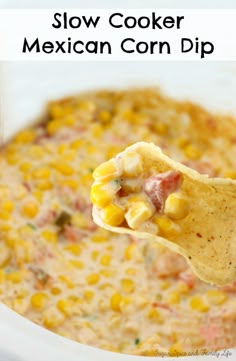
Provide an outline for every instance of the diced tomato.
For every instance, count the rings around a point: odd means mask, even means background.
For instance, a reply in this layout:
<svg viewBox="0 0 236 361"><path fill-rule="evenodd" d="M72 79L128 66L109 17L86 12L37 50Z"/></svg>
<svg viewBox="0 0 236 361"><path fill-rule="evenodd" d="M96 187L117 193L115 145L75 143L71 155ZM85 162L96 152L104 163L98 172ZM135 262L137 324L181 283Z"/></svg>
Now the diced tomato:
<svg viewBox="0 0 236 361"><path fill-rule="evenodd" d="M159 277L164 277L175 276L186 270L187 266L187 262L185 260L182 256L172 252L168 251L163 254L158 256L156 260L155 260L152 269L151 267L151 272Z"/></svg>
<svg viewBox="0 0 236 361"><path fill-rule="evenodd" d="M145 180L144 185L144 191L150 199L156 208L157 212L158 211L162 210L164 205L165 201L169 194L177 190L180 186L182 181L182 177L180 172L174 171L169 171L164 173L163 173L153 176L152 176Z"/></svg>
<svg viewBox="0 0 236 361"><path fill-rule="evenodd" d="M236 292L236 282L235 280L232 284L221 287L222 290L227 292L234 293Z"/></svg>
<svg viewBox="0 0 236 361"><path fill-rule="evenodd" d="M180 273L178 277L181 280L191 289L194 287L197 280L197 278L193 272L189 269L188 269L185 271Z"/></svg>
<svg viewBox="0 0 236 361"><path fill-rule="evenodd" d="M215 171L210 163L204 161L200 162L188 161L184 161L183 164L197 171L201 174L206 174L210 177L212 177L216 176L216 172Z"/></svg>
<svg viewBox="0 0 236 361"><path fill-rule="evenodd" d="M173 311L172 309L168 304L156 301L155 300L152 304L152 307L157 308L161 308L169 311Z"/></svg>

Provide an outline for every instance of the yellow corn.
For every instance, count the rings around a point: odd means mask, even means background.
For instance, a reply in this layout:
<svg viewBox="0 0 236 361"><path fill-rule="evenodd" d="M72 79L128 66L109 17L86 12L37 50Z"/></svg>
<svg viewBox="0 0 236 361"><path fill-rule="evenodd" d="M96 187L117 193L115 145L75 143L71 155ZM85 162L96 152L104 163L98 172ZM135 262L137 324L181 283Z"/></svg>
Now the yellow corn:
<svg viewBox="0 0 236 361"><path fill-rule="evenodd" d="M11 256L9 248L5 245L4 244L0 244L0 267L5 267L8 263L10 259L10 255Z"/></svg>
<svg viewBox="0 0 236 361"><path fill-rule="evenodd" d="M13 211L14 207L14 205L12 201L7 199L3 201L1 205L2 210L10 213L11 212Z"/></svg>
<svg viewBox="0 0 236 361"><path fill-rule="evenodd" d="M80 260L70 260L70 264L74 267L78 269L83 269L84 267L84 263Z"/></svg>
<svg viewBox="0 0 236 361"><path fill-rule="evenodd" d="M189 211L189 202L184 198L178 194L176 193L171 193L167 198L165 203L164 212L167 216L175 220L177 220L182 219L186 217Z"/></svg>
<svg viewBox="0 0 236 361"><path fill-rule="evenodd" d="M107 205L112 202L112 200L115 194L113 189L111 188L113 187L105 187L104 184L99 183L92 185L90 196L91 201L95 206L99 207L103 207Z"/></svg>
<svg viewBox="0 0 236 361"><path fill-rule="evenodd" d="M103 127L102 125L97 123L98 124L93 124L95 125L91 126L91 133L93 137L97 139L98 138L100 138L103 134Z"/></svg>
<svg viewBox="0 0 236 361"><path fill-rule="evenodd" d="M132 276L136 275L137 271L135 268L129 267L131 268L127 268L125 271L125 274L128 276Z"/></svg>
<svg viewBox="0 0 236 361"><path fill-rule="evenodd" d="M64 250L65 250L76 256L79 256L81 252L81 247L77 244L70 244L66 246L65 245Z"/></svg>
<svg viewBox="0 0 236 361"><path fill-rule="evenodd" d="M11 282L16 284L21 282L22 280L22 273L21 275L20 271L12 271L14 272L6 273L6 280L11 281Z"/></svg>
<svg viewBox="0 0 236 361"><path fill-rule="evenodd" d="M37 215L38 211L38 205L35 203L31 201L28 201L30 202L24 204L22 208L23 215L24 215L30 218L33 218Z"/></svg>
<svg viewBox="0 0 236 361"><path fill-rule="evenodd" d="M3 269L0 269L0 284L2 284L4 282L5 278L5 273Z"/></svg>
<svg viewBox="0 0 236 361"><path fill-rule="evenodd" d="M113 270L109 269L102 269L100 272L102 276L107 277L105 278L110 278L114 276L115 272Z"/></svg>
<svg viewBox="0 0 236 361"><path fill-rule="evenodd" d="M100 264L103 266L109 266L111 261L111 255L109 254L105 254L101 257L100 262Z"/></svg>
<svg viewBox="0 0 236 361"><path fill-rule="evenodd" d="M170 287L170 283L167 281L162 281L160 285L161 290L165 290L169 288Z"/></svg>
<svg viewBox="0 0 236 361"><path fill-rule="evenodd" d="M77 180L73 179L63 179L59 181L59 182L62 187L66 187L70 188L75 191L78 189L79 183Z"/></svg>
<svg viewBox="0 0 236 361"><path fill-rule="evenodd" d="M43 147L38 145L32 145L28 150L28 154L32 157L30 158L37 159L42 159L45 155L45 151Z"/></svg>
<svg viewBox="0 0 236 361"><path fill-rule="evenodd" d="M68 164L64 162L60 161L58 163L54 165L54 168L63 175L68 176L72 175L74 172L74 168Z"/></svg>
<svg viewBox="0 0 236 361"><path fill-rule="evenodd" d="M153 214L154 210L153 209L150 205L145 202L141 201L140 201L131 205L125 215L125 218L130 228L135 229L136 229L143 223L149 219L150 219Z"/></svg>
<svg viewBox="0 0 236 361"><path fill-rule="evenodd" d="M61 290L59 287L52 287L51 290L50 290L53 295L57 295L61 294L62 291Z"/></svg>
<svg viewBox="0 0 236 361"><path fill-rule="evenodd" d="M181 344L176 342L176 343L173 344L169 349L169 356L177 357L182 355L183 353L183 349L181 345Z"/></svg>
<svg viewBox="0 0 236 361"><path fill-rule="evenodd" d="M99 180L107 181L115 178L119 176L119 171L118 167L113 159L103 163L96 168L93 173L93 176L95 180Z"/></svg>
<svg viewBox="0 0 236 361"><path fill-rule="evenodd" d="M161 316L159 311L157 309L153 308L152 308L147 312L146 316L147 318L154 321L154 322L161 323L163 322L162 316Z"/></svg>
<svg viewBox="0 0 236 361"><path fill-rule="evenodd" d="M121 289L123 292L128 293L132 293L135 289L135 284L132 279L126 278L122 278L120 281Z"/></svg>
<svg viewBox="0 0 236 361"><path fill-rule="evenodd" d="M47 131L50 135L54 135L56 133L61 129L62 125L61 121L56 119L54 120L50 120L52 121L48 122L46 127Z"/></svg>
<svg viewBox="0 0 236 361"><path fill-rule="evenodd" d="M184 294L184 295L189 293L190 289L188 285L186 283L182 282L177 285L177 289L180 294Z"/></svg>
<svg viewBox="0 0 236 361"><path fill-rule="evenodd" d="M67 299L60 299L57 303L57 305L56 305L59 311L63 313L66 316L71 316L73 313L73 302L71 300Z"/></svg>
<svg viewBox="0 0 236 361"><path fill-rule="evenodd" d="M32 168L32 164L29 162L22 162L19 166L20 171L24 173L30 172L28 171Z"/></svg>
<svg viewBox="0 0 236 361"><path fill-rule="evenodd" d="M178 304L180 301L180 295L178 291L173 291L169 293L167 298L167 302L170 304Z"/></svg>
<svg viewBox="0 0 236 361"><path fill-rule="evenodd" d="M154 125L154 131L159 135L166 135L168 132L168 125L164 123L159 121L160 122L156 122L152 125Z"/></svg>
<svg viewBox="0 0 236 361"><path fill-rule="evenodd" d="M63 120L63 124L68 127L72 127L72 126L76 125L76 120L74 116L70 115L69 115Z"/></svg>
<svg viewBox="0 0 236 361"><path fill-rule="evenodd" d="M87 284L90 285L94 285L98 283L100 278L99 274L95 273L93 273L89 275L86 278Z"/></svg>
<svg viewBox="0 0 236 361"><path fill-rule="evenodd" d="M172 221L166 217L162 216L157 216L159 217L154 218L154 222L158 225L159 229L159 234L162 236L168 236L177 234L179 231L179 230L176 224Z"/></svg>
<svg viewBox="0 0 236 361"><path fill-rule="evenodd" d="M193 296L190 301L190 307L194 310L201 312L207 312L209 308L209 307L205 302L200 296Z"/></svg>
<svg viewBox="0 0 236 361"><path fill-rule="evenodd" d="M94 292L91 290L85 290L84 293L84 297L87 302L90 302L94 297Z"/></svg>
<svg viewBox="0 0 236 361"><path fill-rule="evenodd" d="M184 137L181 137L176 140L176 145L181 149L185 148L189 143L189 140L188 139Z"/></svg>
<svg viewBox="0 0 236 361"><path fill-rule="evenodd" d="M58 310L58 309L51 308L43 312L42 316L43 324L46 328L52 329L61 325L65 320L65 315Z"/></svg>
<svg viewBox="0 0 236 361"><path fill-rule="evenodd" d="M59 118L63 116L64 114L63 108L62 105L61 105L57 103L52 103L50 104L49 105L49 113L52 118Z"/></svg>
<svg viewBox="0 0 236 361"><path fill-rule="evenodd" d="M207 292L207 298L210 304L216 305L220 305L224 303L227 299L227 294L222 291L216 289L212 289Z"/></svg>
<svg viewBox="0 0 236 361"><path fill-rule="evenodd" d="M41 236L48 242L52 244L56 244L57 240L58 236L57 238L57 233L53 231L49 230L45 230L41 232Z"/></svg>
<svg viewBox="0 0 236 361"><path fill-rule="evenodd" d="M48 179L50 176L51 172L49 168L47 167L42 167L38 168L34 170L33 170L32 174L33 178L40 179Z"/></svg>
<svg viewBox="0 0 236 361"><path fill-rule="evenodd" d="M120 293L117 292L115 293L111 296L110 302L110 306L113 311L119 312L121 310L120 307L121 302L123 298Z"/></svg>
<svg viewBox="0 0 236 361"><path fill-rule="evenodd" d="M42 191L44 191L52 189L52 183L48 180L44 179L46 180L43 179L39 181L38 181L36 185L37 189L37 190Z"/></svg>
<svg viewBox="0 0 236 361"><path fill-rule="evenodd" d="M18 133L15 138L14 141L18 143L24 143L24 144L32 142L35 139L36 135L35 130L33 129L26 129L28 130L24 130Z"/></svg>
<svg viewBox="0 0 236 361"><path fill-rule="evenodd" d="M227 178L236 179L236 170L234 169L228 169L223 172L223 177Z"/></svg>
<svg viewBox="0 0 236 361"><path fill-rule="evenodd" d="M131 260L135 255L137 251L137 246L135 244L131 244L127 246L124 251L124 256L126 260Z"/></svg>
<svg viewBox="0 0 236 361"><path fill-rule="evenodd" d="M135 152L128 152L123 156L122 160L123 172L125 176L129 176L133 177L139 175L143 170L142 159L141 155Z"/></svg>
<svg viewBox="0 0 236 361"><path fill-rule="evenodd" d="M110 204L103 209L102 218L105 223L112 226L118 226L123 223L124 219L124 211L121 207L114 204Z"/></svg>
<svg viewBox="0 0 236 361"><path fill-rule="evenodd" d="M65 283L68 288L74 288L74 284L69 278L64 275L60 275L59 278L63 283Z"/></svg>
<svg viewBox="0 0 236 361"><path fill-rule="evenodd" d="M101 110L103 111L100 111L98 116L99 120L102 124L106 124L110 123L112 116L110 112L106 110Z"/></svg>
<svg viewBox="0 0 236 361"><path fill-rule="evenodd" d="M44 293L38 292L31 296L30 302L32 307L36 309L42 309L46 306L48 299L48 295Z"/></svg>
<svg viewBox="0 0 236 361"><path fill-rule="evenodd" d="M202 155L202 151L200 149L193 145L189 144L190 145L186 145L186 147L184 149L184 153L187 158L192 160L196 160L200 159Z"/></svg>
<svg viewBox="0 0 236 361"><path fill-rule="evenodd" d="M77 226L75 227L86 229L88 227L89 223L88 217L86 217L86 215L80 212L75 212L72 216L71 221L72 225Z"/></svg>

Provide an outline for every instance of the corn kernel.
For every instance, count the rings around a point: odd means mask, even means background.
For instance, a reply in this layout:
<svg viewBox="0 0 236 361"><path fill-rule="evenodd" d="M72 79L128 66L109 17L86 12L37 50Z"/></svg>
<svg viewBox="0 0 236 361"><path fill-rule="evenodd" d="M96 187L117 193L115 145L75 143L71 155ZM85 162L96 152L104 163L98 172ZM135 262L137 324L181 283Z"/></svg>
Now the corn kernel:
<svg viewBox="0 0 236 361"><path fill-rule="evenodd" d="M64 114L63 108L62 105L61 105L57 103L52 103L50 104L49 105L49 113L52 118L59 118L63 116Z"/></svg>
<svg viewBox="0 0 236 361"><path fill-rule="evenodd" d="M86 277L86 280L89 285L94 285L98 283L100 278L99 274L95 273L93 273L89 275Z"/></svg>
<svg viewBox="0 0 236 361"><path fill-rule="evenodd" d="M47 294L38 292L31 296L30 303L31 301L31 306L36 309L43 309L45 307L48 300L48 296Z"/></svg>
<svg viewBox="0 0 236 361"><path fill-rule="evenodd" d="M163 323L163 321L162 316L161 316L159 311L157 309L153 308L152 308L147 312L146 316L147 318L154 321L155 322L159 323Z"/></svg>
<svg viewBox="0 0 236 361"><path fill-rule="evenodd" d="M41 236L48 242L52 244L56 244L57 240L57 236L56 232L49 230L45 230L41 232Z"/></svg>
<svg viewBox="0 0 236 361"><path fill-rule="evenodd" d="M209 307L200 296L193 296L190 301L190 307L194 310L201 312L207 312L209 308Z"/></svg>
<svg viewBox="0 0 236 361"><path fill-rule="evenodd" d="M76 125L76 121L75 117L71 116L73 115L69 115L63 120L63 124L68 127L72 127L72 126Z"/></svg>
<svg viewBox="0 0 236 361"><path fill-rule="evenodd" d="M41 179L43 180L38 181L36 185L37 189L41 191L44 191L52 189L52 183L48 180L44 179L46 180Z"/></svg>
<svg viewBox="0 0 236 361"><path fill-rule="evenodd" d="M178 293L184 294L188 294L190 290L189 286L185 283L183 282L179 283L177 286L177 290L180 292Z"/></svg>
<svg viewBox="0 0 236 361"><path fill-rule="evenodd" d="M62 291L61 290L59 287L52 287L51 290L50 290L53 295L57 295L61 294Z"/></svg>
<svg viewBox="0 0 236 361"><path fill-rule="evenodd" d="M187 158L192 160L196 160L200 159L202 155L202 151L195 146L190 144L188 146L187 144L185 148L184 149L184 153Z"/></svg>
<svg viewBox="0 0 236 361"><path fill-rule="evenodd" d="M122 159L123 172L125 176L129 176L133 177L139 175L143 170L142 159L141 155L135 152L127 152Z"/></svg>
<svg viewBox="0 0 236 361"><path fill-rule="evenodd" d="M109 266L111 261L111 255L107 254L105 254L101 257L100 262L100 264L103 266Z"/></svg>
<svg viewBox="0 0 236 361"><path fill-rule="evenodd" d="M78 189L79 183L77 180L73 179L62 179L64 180L60 180L59 182L62 187L66 187L70 188L75 191ZM82 179L81 182L82 184Z"/></svg>
<svg viewBox="0 0 236 361"><path fill-rule="evenodd" d="M183 354L183 350L182 346L178 343L174 343L169 349L169 356L177 357L182 355Z"/></svg>
<svg viewBox="0 0 236 361"><path fill-rule="evenodd" d="M29 130L24 130L18 133L15 138L14 141L18 143L24 143L24 144L32 142L35 139L36 135L35 130L33 129L27 129Z"/></svg>
<svg viewBox="0 0 236 361"><path fill-rule="evenodd" d="M32 164L29 162L22 162L19 166L20 171L24 173L30 172L28 171L32 168Z"/></svg>
<svg viewBox="0 0 236 361"><path fill-rule="evenodd" d="M143 223L149 219L150 219L153 214L154 210L153 207L149 206L146 202L140 201L131 205L125 215L125 218L130 228L135 229L136 229Z"/></svg>
<svg viewBox="0 0 236 361"><path fill-rule="evenodd" d="M5 273L3 269L0 269L0 284L2 284L5 280Z"/></svg>
<svg viewBox="0 0 236 361"><path fill-rule="evenodd" d="M120 307L121 302L123 298L120 293L117 292L115 293L111 296L110 302L110 306L113 311L119 312L121 310Z"/></svg>
<svg viewBox="0 0 236 361"><path fill-rule="evenodd" d="M4 244L0 244L0 267L5 267L8 263L10 259L10 255L11 256L9 248L5 245Z"/></svg>
<svg viewBox="0 0 236 361"><path fill-rule="evenodd" d="M131 244L127 246L124 251L124 256L126 260L131 260L135 255L137 251L137 246L135 244Z"/></svg>
<svg viewBox="0 0 236 361"><path fill-rule="evenodd" d="M114 204L110 204L103 209L102 218L105 223L112 226L118 226L122 224L124 220L124 211L121 207Z"/></svg>
<svg viewBox="0 0 236 361"><path fill-rule="evenodd" d="M129 267L131 268L127 268L125 271L125 274L128 276L132 276L136 275L137 271L135 268Z"/></svg>
<svg viewBox="0 0 236 361"><path fill-rule="evenodd" d="M179 229L175 223L166 217L160 216L159 216L155 218L154 219L153 221L158 225L159 229L159 234L162 236L169 236L177 234L179 231Z"/></svg>
<svg viewBox="0 0 236 361"><path fill-rule="evenodd" d="M38 211L38 205L36 203L32 202L27 202L29 203L25 203L22 208L22 211L24 215L30 218L34 218L37 215Z"/></svg>
<svg viewBox="0 0 236 361"><path fill-rule="evenodd" d="M76 212L72 215L71 220L71 224L79 228L86 229L88 226L89 221L85 214L84 214L80 212Z"/></svg>
<svg viewBox="0 0 236 361"><path fill-rule="evenodd" d="M10 213L11 212L13 211L14 207L14 205L12 201L10 200L4 200L1 205L2 210Z"/></svg>
<svg viewBox="0 0 236 361"><path fill-rule="evenodd" d="M32 173L33 178L40 179L48 179L50 176L51 172L49 168L47 167L39 167L41 168L34 169Z"/></svg>
<svg viewBox="0 0 236 361"><path fill-rule="evenodd" d="M74 284L69 278L64 275L60 275L59 278L63 283L65 283L68 288L74 288Z"/></svg>
<svg viewBox="0 0 236 361"><path fill-rule="evenodd" d="M113 270L109 269L102 269L100 272L102 276L107 277L105 278L110 278L114 276L115 272Z"/></svg>
<svg viewBox="0 0 236 361"><path fill-rule="evenodd" d="M90 302L94 297L94 292L90 290L85 290L84 293L84 297L87 302Z"/></svg>
<svg viewBox="0 0 236 361"><path fill-rule="evenodd" d="M119 172L120 173L116 162L112 159L108 161L103 163L96 168L93 173L93 178L96 180L101 180L105 181L113 179L119 176Z"/></svg>
<svg viewBox="0 0 236 361"><path fill-rule="evenodd" d="M84 263L80 260L70 260L70 264L74 267L78 269L83 269L84 267Z"/></svg>
<svg viewBox="0 0 236 361"><path fill-rule="evenodd" d="M103 207L107 205L112 202L112 200L115 194L112 188L111 187L105 188L103 184L97 183L99 184L94 184L91 189L90 197L91 201L95 206L99 207Z"/></svg>
<svg viewBox="0 0 236 361"><path fill-rule="evenodd" d="M77 244L70 244L66 246L65 245L64 250L65 250L76 256L79 256L81 252L81 247Z"/></svg>
<svg viewBox="0 0 236 361"><path fill-rule="evenodd" d="M167 302L170 304L178 304L180 301L180 295L178 291L173 291L169 293L167 298Z"/></svg>
<svg viewBox="0 0 236 361"><path fill-rule="evenodd" d="M38 145L32 145L28 150L28 154L32 157L30 158L37 159L42 159L45 155L45 151L43 147Z"/></svg>
<svg viewBox="0 0 236 361"><path fill-rule="evenodd" d="M103 111L100 111L98 116L99 120L102 124L106 124L110 123L112 116L110 112L106 110L101 110Z"/></svg>
<svg viewBox="0 0 236 361"><path fill-rule="evenodd" d="M99 251L92 251L91 256L91 257L94 261L98 258L99 254Z"/></svg>
<svg viewBox="0 0 236 361"><path fill-rule="evenodd" d="M54 165L55 169L63 175L68 176L72 175L74 172L74 168L68 164L66 163L64 163L60 161L59 163L58 161L58 163Z"/></svg>
<svg viewBox="0 0 236 361"><path fill-rule="evenodd" d="M168 125L162 122L155 122L153 126L154 127L154 131L159 135L166 135L168 132Z"/></svg>
<svg viewBox="0 0 236 361"><path fill-rule="evenodd" d="M47 131L50 135L54 135L55 134L61 129L62 125L61 121L60 121L56 119L57 120L52 120L49 122L48 122L46 127Z"/></svg>
<svg viewBox="0 0 236 361"><path fill-rule="evenodd" d="M183 137L181 139L181 137L176 140L176 145L181 149L182 149L188 145L189 144L189 140L187 138Z"/></svg>
<svg viewBox="0 0 236 361"><path fill-rule="evenodd" d="M223 177L232 179L236 179L236 170L234 169L228 169L223 172Z"/></svg>
<svg viewBox="0 0 236 361"><path fill-rule="evenodd" d="M11 281L11 282L16 284L21 282L22 280L22 273L21 275L20 271L13 271L11 272L6 274L6 280Z"/></svg>
<svg viewBox="0 0 236 361"><path fill-rule="evenodd" d="M57 305L56 305L59 311L61 312L66 316L71 316L73 313L73 308L72 310L73 305L72 301L71 301L68 299L60 299L57 303Z"/></svg>
<svg viewBox="0 0 236 361"><path fill-rule="evenodd" d="M135 289L135 285L133 281L134 280L132 280L128 278L123 278L123 280L122 278L120 282L121 288L121 290L126 293L132 293Z"/></svg>
<svg viewBox="0 0 236 361"><path fill-rule="evenodd" d="M165 290L169 288L170 287L170 283L167 281L162 281L160 285L161 290Z"/></svg>
<svg viewBox="0 0 236 361"><path fill-rule="evenodd" d="M61 325L65 320L65 315L58 310L53 308L52 308L43 312L42 316L43 320L43 323L46 328L52 329Z"/></svg>
<svg viewBox="0 0 236 361"><path fill-rule="evenodd" d="M224 303L227 299L227 294L222 291L216 289L212 289L207 292L207 296L209 303L213 304L214 305L220 305Z"/></svg>
<svg viewBox="0 0 236 361"><path fill-rule="evenodd" d="M164 212L167 216L175 220L177 220L182 219L186 217L189 211L189 203L186 199L175 193L171 193L167 198L165 203Z"/></svg>

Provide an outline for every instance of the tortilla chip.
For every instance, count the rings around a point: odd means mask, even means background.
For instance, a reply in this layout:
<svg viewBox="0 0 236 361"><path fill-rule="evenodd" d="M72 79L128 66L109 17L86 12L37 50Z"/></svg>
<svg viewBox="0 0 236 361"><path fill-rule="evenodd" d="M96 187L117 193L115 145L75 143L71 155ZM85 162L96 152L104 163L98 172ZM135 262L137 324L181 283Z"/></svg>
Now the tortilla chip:
<svg viewBox="0 0 236 361"><path fill-rule="evenodd" d="M158 242L168 247L172 250L184 256L191 267L198 277L204 281L218 285L223 285L228 284L236 279L236 222L235 218L236 212L236 181L220 178L210 178L206 175L201 175L196 171L183 165L171 159L167 156L163 154L160 148L151 143L139 142L129 147L123 152L117 155L121 158L126 152L133 151L138 152L143 158L144 173L149 174L149 169L156 169L157 174L171 170L179 171L183 177L183 182L181 186L181 192L189 199L191 207L189 214L183 219L175 221L181 227L181 232L173 235L168 236L168 239L145 232L136 231L131 229L127 226L112 227L104 223L100 216L100 211L97 207L93 206L93 213L94 221L100 226L114 232L130 234L138 238L153 240Z"/></svg>

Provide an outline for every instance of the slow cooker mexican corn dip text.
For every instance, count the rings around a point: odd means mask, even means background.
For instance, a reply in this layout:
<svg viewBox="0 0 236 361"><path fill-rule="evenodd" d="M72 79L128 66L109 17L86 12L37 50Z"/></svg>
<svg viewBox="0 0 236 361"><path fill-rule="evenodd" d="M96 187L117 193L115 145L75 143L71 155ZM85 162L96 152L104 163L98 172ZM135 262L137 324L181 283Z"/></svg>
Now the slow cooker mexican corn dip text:
<svg viewBox="0 0 236 361"><path fill-rule="evenodd" d="M160 352L179 353L222 349L236 346L236 283L222 288L206 285L195 277L182 257L155 243L125 235L117 235L97 227L92 220L89 196L93 171L101 163L111 158L131 144L141 140L156 143L169 156L211 176L236 177L236 138L234 120L226 117L214 117L203 109L187 102L177 102L161 95L158 91L151 89L110 92L104 91L67 98L50 103L46 117L40 124L21 131L1 149L0 214L1 251L0 256L0 298L2 302L32 321L68 338L97 347L118 352L154 355Z"/></svg>

